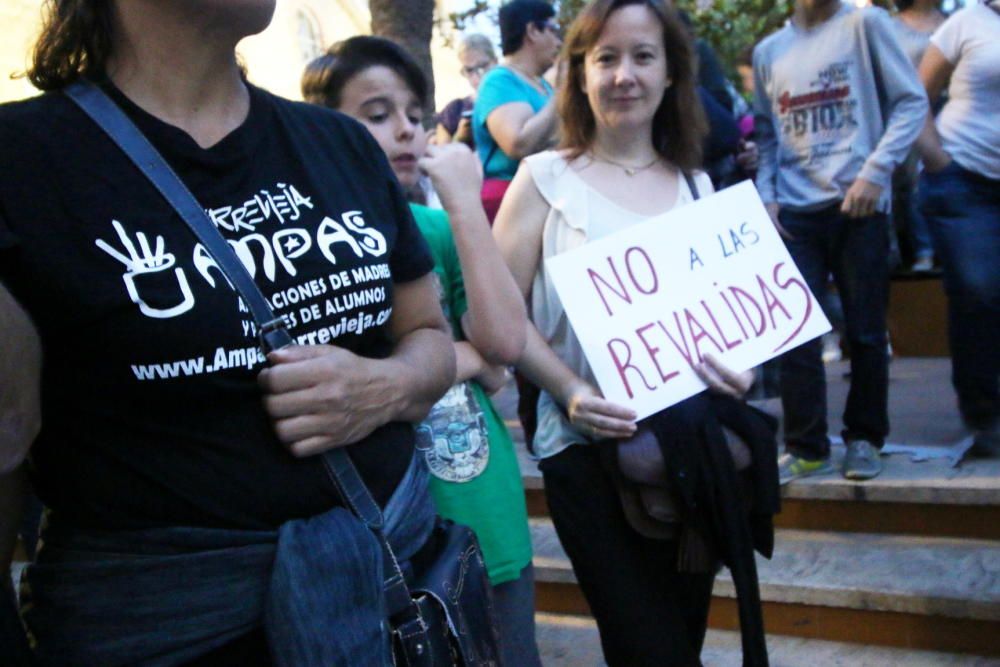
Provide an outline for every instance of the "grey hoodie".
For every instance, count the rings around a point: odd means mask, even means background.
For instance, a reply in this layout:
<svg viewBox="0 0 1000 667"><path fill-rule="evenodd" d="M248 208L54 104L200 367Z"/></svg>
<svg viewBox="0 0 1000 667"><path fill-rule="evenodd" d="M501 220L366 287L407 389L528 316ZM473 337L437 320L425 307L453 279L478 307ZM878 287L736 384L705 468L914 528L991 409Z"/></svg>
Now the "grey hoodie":
<svg viewBox="0 0 1000 667"><path fill-rule="evenodd" d="M763 200L799 211L816 210L840 201L858 176L884 188L877 209L887 213L890 207L892 171L906 156L922 127L928 108L927 99L912 66L898 42L888 13L878 8L859 9L843 2L831 19L806 30L790 22L756 46L753 56L756 89L754 104L757 139L761 155L757 186Z"/></svg>

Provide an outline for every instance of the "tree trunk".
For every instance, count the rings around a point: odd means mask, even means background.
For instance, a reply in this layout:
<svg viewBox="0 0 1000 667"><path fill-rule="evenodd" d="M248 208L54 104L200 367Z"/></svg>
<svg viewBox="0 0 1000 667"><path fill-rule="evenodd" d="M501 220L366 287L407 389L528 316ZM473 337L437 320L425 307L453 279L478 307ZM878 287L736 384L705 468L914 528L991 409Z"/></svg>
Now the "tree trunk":
<svg viewBox="0 0 1000 667"><path fill-rule="evenodd" d="M415 59L424 73L428 83L428 97L425 115L434 114L434 83L430 47L432 35L435 0L369 0L372 34L393 40L404 47Z"/></svg>

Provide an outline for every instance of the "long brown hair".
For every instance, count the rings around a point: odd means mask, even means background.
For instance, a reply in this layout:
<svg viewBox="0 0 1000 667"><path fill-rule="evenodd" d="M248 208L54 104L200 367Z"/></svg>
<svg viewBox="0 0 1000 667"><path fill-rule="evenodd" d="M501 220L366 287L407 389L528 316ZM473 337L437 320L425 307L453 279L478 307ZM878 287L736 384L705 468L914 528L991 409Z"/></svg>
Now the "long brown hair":
<svg viewBox="0 0 1000 667"><path fill-rule="evenodd" d="M571 158L580 156L594 141L596 129L595 117L586 94L581 87L584 75L586 53L596 44L611 14L624 7L633 5L646 6L658 19L662 26L663 41L671 85L666 90L653 118L652 142L657 153L684 171L690 171L702 167L702 141L708 130L707 120L695 88L695 63L690 37L675 12L661 0L593 0L583 8L569 29L563 50L568 66L559 91L557 105L562 124L560 147L567 149Z"/></svg>
<svg viewBox="0 0 1000 667"><path fill-rule="evenodd" d="M46 0L42 31L34 47L31 66L26 73L28 78L37 88L47 91L61 89L82 76L102 76L112 45L112 10L110 0Z"/></svg>

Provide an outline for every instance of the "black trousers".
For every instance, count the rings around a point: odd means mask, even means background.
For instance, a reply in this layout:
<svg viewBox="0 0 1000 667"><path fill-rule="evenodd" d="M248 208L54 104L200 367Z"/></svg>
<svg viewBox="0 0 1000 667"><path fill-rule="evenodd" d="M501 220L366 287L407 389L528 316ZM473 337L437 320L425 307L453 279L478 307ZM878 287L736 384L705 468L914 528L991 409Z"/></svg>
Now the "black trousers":
<svg viewBox="0 0 1000 667"><path fill-rule="evenodd" d="M186 663L181 667L274 667L270 655L270 649L263 628L259 627L206 654Z"/></svg>
<svg viewBox="0 0 1000 667"><path fill-rule="evenodd" d="M571 562L579 584L597 622L605 659L610 667L689 667L702 665L699 658L705 635L714 574L681 574L676 571L677 542L651 540L636 533L627 523L615 487L601 465L597 446L576 445L540 462L550 513L559 538Z"/></svg>
<svg viewBox="0 0 1000 667"><path fill-rule="evenodd" d="M826 287L828 274L833 274L843 306L851 363L851 381L843 417L844 428L842 435L845 442L864 439L880 449L889 430L888 401L888 363L886 325L888 297L888 219L880 212L861 219L849 219L840 213L837 205L814 212L781 211L780 222L794 238L784 240L785 245L813 294L821 294ZM797 456L812 460L828 458L830 451L827 417L826 379L821 340L816 338L786 352L780 358L781 387L786 450Z"/></svg>

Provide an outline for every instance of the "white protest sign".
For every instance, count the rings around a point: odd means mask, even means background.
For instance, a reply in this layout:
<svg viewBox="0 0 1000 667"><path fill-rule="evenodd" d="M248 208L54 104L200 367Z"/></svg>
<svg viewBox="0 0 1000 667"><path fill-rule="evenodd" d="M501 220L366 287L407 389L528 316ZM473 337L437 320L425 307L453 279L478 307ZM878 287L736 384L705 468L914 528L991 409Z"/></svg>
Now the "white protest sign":
<svg viewBox="0 0 1000 667"><path fill-rule="evenodd" d="M708 352L732 369L742 372L824 333L831 327L773 226L754 186L748 181L545 261L546 267L602 391L608 400L633 408L641 419L705 389L693 369Z"/></svg>

